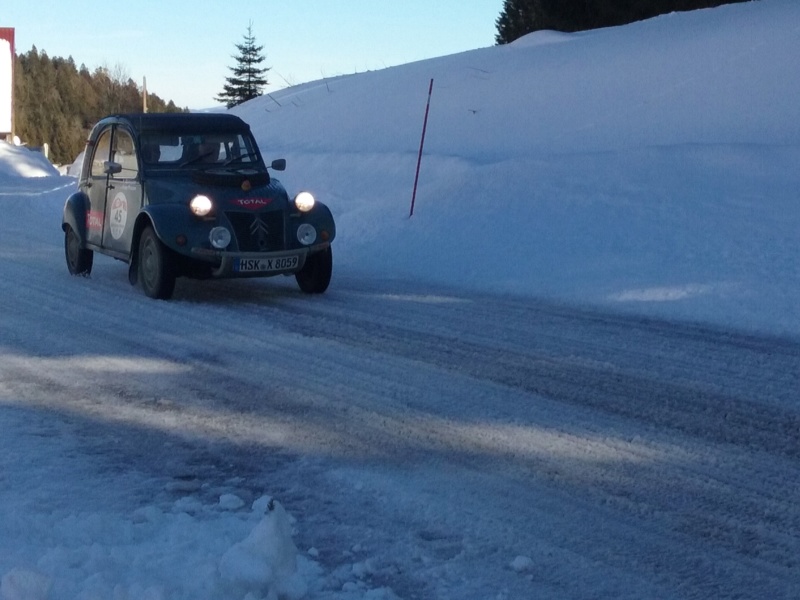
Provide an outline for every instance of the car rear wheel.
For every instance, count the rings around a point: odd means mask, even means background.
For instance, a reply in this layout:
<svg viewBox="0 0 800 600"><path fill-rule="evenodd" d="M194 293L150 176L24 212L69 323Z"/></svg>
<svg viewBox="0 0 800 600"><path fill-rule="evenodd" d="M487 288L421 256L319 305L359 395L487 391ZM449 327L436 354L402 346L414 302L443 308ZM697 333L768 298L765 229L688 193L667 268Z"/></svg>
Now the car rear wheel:
<svg viewBox="0 0 800 600"><path fill-rule="evenodd" d="M93 252L82 247L78 236L71 227L67 225L65 231L65 254L67 266L70 274L75 275L88 276L91 272L93 264Z"/></svg>
<svg viewBox="0 0 800 600"><path fill-rule="evenodd" d="M169 250L161 242L151 227L146 227L142 233L140 238L138 258L138 281L146 295L155 299L168 299L172 297L176 278L174 262Z"/></svg>
<svg viewBox="0 0 800 600"><path fill-rule="evenodd" d="M317 294L325 292L329 285L332 274L332 251L330 247L322 251L309 255L302 269L295 275L297 283L303 292L311 294Z"/></svg>

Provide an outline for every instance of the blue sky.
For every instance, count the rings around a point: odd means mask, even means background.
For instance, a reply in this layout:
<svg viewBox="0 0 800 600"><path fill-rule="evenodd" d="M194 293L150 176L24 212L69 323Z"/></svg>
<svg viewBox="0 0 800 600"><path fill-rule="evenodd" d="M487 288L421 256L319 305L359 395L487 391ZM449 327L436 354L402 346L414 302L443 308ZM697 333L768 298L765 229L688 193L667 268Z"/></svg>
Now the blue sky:
<svg viewBox="0 0 800 600"><path fill-rule="evenodd" d="M16 52L25 53L34 45L51 56L70 57L92 70L101 65L121 72L140 83L146 76L148 90L181 106L193 108L211 107L234 63L235 44L241 42L251 20L257 43L264 46L265 66L270 66L268 91L326 77L377 69L494 45L495 21L502 8L503 0L404 0L389 2L371 0L233 1L146 0L123 4L83 0L58 0L56 9L52 0L4 0L0 18L0 26L16 28Z"/></svg>

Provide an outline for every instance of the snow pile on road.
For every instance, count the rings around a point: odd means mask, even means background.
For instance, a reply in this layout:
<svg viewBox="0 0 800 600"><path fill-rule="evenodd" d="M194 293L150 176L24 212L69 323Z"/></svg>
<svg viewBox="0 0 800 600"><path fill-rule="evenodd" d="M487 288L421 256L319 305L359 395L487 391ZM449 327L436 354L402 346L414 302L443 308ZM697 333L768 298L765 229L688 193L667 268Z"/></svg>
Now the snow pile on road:
<svg viewBox="0 0 800 600"><path fill-rule="evenodd" d="M238 486L235 479L214 490L191 478L165 482L158 499L145 506L126 511L115 505L111 481L88 474L84 465L72 459L56 468L48 456L76 456L69 432L40 430L37 421L3 410L3 427L15 432L33 432L36 443L31 445L26 457L37 469L15 467L6 457L14 455L6 444L17 436L0 435L0 468L4 487L0 495L0 600L72 600L76 599L169 600L180 598L302 598L319 579L320 569L312 559L299 555L293 540L293 521L279 503L266 495L251 501L252 492ZM146 485L132 472L124 479L133 487ZM104 505L102 510L87 510L87 506Z"/></svg>
<svg viewBox="0 0 800 600"><path fill-rule="evenodd" d="M42 153L36 150L32 150L24 146L16 146L0 140L0 177L7 178L26 177L39 177L54 176L59 174L58 170L52 165Z"/></svg>
<svg viewBox="0 0 800 600"><path fill-rule="evenodd" d="M243 541L237 543L227 550L220 561L219 570L223 579L240 588L237 597L268 590L268 594L290 598L303 598L308 590L304 581L298 577L297 564L297 550L292 539L292 528L289 516L281 504L269 498L260 504L265 516Z"/></svg>

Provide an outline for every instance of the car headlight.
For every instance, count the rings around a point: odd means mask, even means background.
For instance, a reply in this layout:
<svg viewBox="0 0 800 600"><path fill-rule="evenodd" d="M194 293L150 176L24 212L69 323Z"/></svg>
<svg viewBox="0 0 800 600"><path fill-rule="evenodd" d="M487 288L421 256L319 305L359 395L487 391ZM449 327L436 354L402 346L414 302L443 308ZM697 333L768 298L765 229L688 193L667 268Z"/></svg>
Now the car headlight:
<svg viewBox="0 0 800 600"><path fill-rule="evenodd" d="M224 227L219 226L213 228L210 232L209 237L209 241L214 248L221 250L227 248L231 241L232 237L230 231Z"/></svg>
<svg viewBox="0 0 800 600"><path fill-rule="evenodd" d="M201 217L207 216L213 210L213 204L210 198L204 195L197 195L190 201L189 205L191 210L196 216Z"/></svg>
<svg viewBox="0 0 800 600"><path fill-rule="evenodd" d="M308 212L314 208L315 200L312 194L308 192L301 192L295 197L294 202L298 210L302 212Z"/></svg>
<svg viewBox="0 0 800 600"><path fill-rule="evenodd" d="M315 228L311 225L307 223L304 223L299 226L297 230L297 238L300 243L307 246L312 244L315 242L317 235Z"/></svg>

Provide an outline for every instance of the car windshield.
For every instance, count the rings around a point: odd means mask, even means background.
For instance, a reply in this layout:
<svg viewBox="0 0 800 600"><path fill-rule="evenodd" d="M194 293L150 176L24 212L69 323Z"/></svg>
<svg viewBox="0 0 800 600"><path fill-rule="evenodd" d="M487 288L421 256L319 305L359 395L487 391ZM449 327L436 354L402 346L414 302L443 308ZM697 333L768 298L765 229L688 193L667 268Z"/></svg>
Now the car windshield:
<svg viewBox="0 0 800 600"><path fill-rule="evenodd" d="M230 165L254 165L259 159L255 145L249 135L233 132L229 133L213 133L169 134L142 134L140 140L142 161L147 165L174 168L186 167L191 168Z"/></svg>

